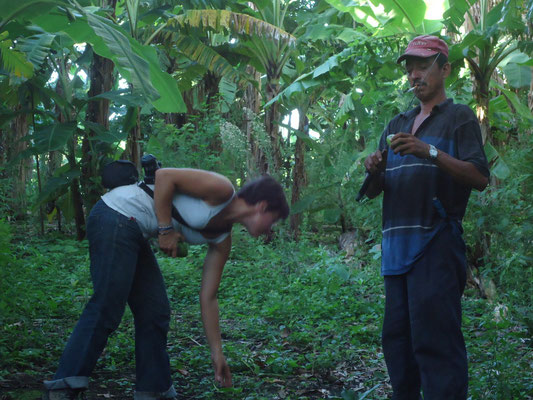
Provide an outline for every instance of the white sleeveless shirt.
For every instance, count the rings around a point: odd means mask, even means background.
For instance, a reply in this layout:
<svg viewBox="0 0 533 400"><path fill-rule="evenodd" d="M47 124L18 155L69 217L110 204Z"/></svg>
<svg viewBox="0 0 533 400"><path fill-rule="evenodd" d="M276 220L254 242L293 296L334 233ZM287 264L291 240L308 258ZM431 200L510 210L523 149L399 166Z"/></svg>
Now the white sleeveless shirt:
<svg viewBox="0 0 533 400"><path fill-rule="evenodd" d="M154 201L147 193L136 184L132 184L118 187L103 195L102 198L106 205L123 215L136 221L145 238L152 237L156 237L158 233L158 224L155 212ZM214 243L214 244L222 242L230 233L224 233L214 238L205 238L198 230L205 228L210 220L227 206L232 200L235 194L227 201L219 205L213 206L208 204L203 200L182 194L175 194L172 202L183 218L191 228L187 227L172 219L172 223L175 230L183 235L187 243L193 244ZM147 185L153 190L153 185Z"/></svg>

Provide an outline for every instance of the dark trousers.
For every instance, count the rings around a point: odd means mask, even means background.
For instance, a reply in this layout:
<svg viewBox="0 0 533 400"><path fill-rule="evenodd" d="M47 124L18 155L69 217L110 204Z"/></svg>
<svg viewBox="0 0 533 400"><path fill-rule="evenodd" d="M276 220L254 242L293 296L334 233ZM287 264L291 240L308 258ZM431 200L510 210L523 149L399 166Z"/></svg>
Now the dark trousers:
<svg viewBox="0 0 533 400"><path fill-rule="evenodd" d="M127 303L133 313L135 325L135 355L136 359L137 393L166 393L172 387L170 364L166 349L167 333L169 328L170 308L163 279L155 257L147 241L143 236L136 222L111 209L101 200L93 207L88 221L87 234L89 242L91 275L94 289L94 293L84 310L68 342L61 358L54 380L45 382L45 386L50 389L59 389L68 387L85 388L98 359L106 344L109 336L119 325ZM164 397L155 395L149 398Z"/></svg>
<svg viewBox="0 0 533 400"><path fill-rule="evenodd" d="M426 250L423 257L414 264L411 270L404 274L385 276L386 305L382 336L383 350L393 390L393 400L419 400L421 388L425 400L467 400L468 374L466 349L461 329L461 297L465 286L466 274L465 246L457 226L450 223L435 237Z"/></svg>

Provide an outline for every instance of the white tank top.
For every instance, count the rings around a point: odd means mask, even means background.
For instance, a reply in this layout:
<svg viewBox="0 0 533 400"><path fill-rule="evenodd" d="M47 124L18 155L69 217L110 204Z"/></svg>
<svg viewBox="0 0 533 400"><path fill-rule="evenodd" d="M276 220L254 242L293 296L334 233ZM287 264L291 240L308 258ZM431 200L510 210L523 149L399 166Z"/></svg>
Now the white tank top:
<svg viewBox="0 0 533 400"><path fill-rule="evenodd" d="M145 237L156 237L158 225L155 212L154 201L146 192L135 184L115 188L102 196L102 199L106 205L123 215L136 221L142 232ZM233 198L235 194L227 201L219 205L213 206L200 199L182 194L176 194L173 198L172 202L183 218L191 228L187 227L172 219L172 223L175 230L179 232L184 236L187 243L193 244L214 243L214 244L222 242L230 233L224 233L214 238L206 238L198 231L206 227L209 221L229 204ZM153 185L147 185L153 190Z"/></svg>

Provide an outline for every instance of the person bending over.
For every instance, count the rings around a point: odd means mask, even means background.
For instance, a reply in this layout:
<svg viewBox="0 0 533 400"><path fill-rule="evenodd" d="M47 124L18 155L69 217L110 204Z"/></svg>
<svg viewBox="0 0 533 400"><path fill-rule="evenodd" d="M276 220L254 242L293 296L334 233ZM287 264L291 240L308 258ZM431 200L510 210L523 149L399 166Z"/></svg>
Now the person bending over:
<svg viewBox="0 0 533 400"><path fill-rule="evenodd" d="M118 327L127 303L132 311L135 325L136 388L134 398L139 400L178 398L171 380L170 365L166 347L170 316L170 308L165 286L157 261L147 239L157 235L160 249L172 258L178 254L178 242L183 241L192 244L208 244L208 250L204 261L200 295L201 315L211 354L215 380L224 387L232 386L232 376L222 350L217 294L223 270L231 249L231 228L233 224L242 224L253 238L269 233L274 223L288 216L289 208L281 185L269 176L263 176L246 184L236 193L230 181L222 175L204 170L163 168L156 171L153 199L136 184L117 187L104 195L92 209L87 224L90 258L90 269L94 291L66 345L53 380L45 381L45 399L76 399L88 386L89 378L110 334ZM172 219L171 214L173 204L189 227Z"/></svg>

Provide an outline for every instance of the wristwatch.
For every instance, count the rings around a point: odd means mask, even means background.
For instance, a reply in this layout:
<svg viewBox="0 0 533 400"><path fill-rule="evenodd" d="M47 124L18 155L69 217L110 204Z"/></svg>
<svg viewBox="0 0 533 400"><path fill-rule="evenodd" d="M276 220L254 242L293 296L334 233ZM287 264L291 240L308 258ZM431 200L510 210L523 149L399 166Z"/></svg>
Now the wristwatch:
<svg viewBox="0 0 533 400"><path fill-rule="evenodd" d="M431 161L435 161L438 155L438 151L434 145L430 144L429 147L429 158Z"/></svg>

